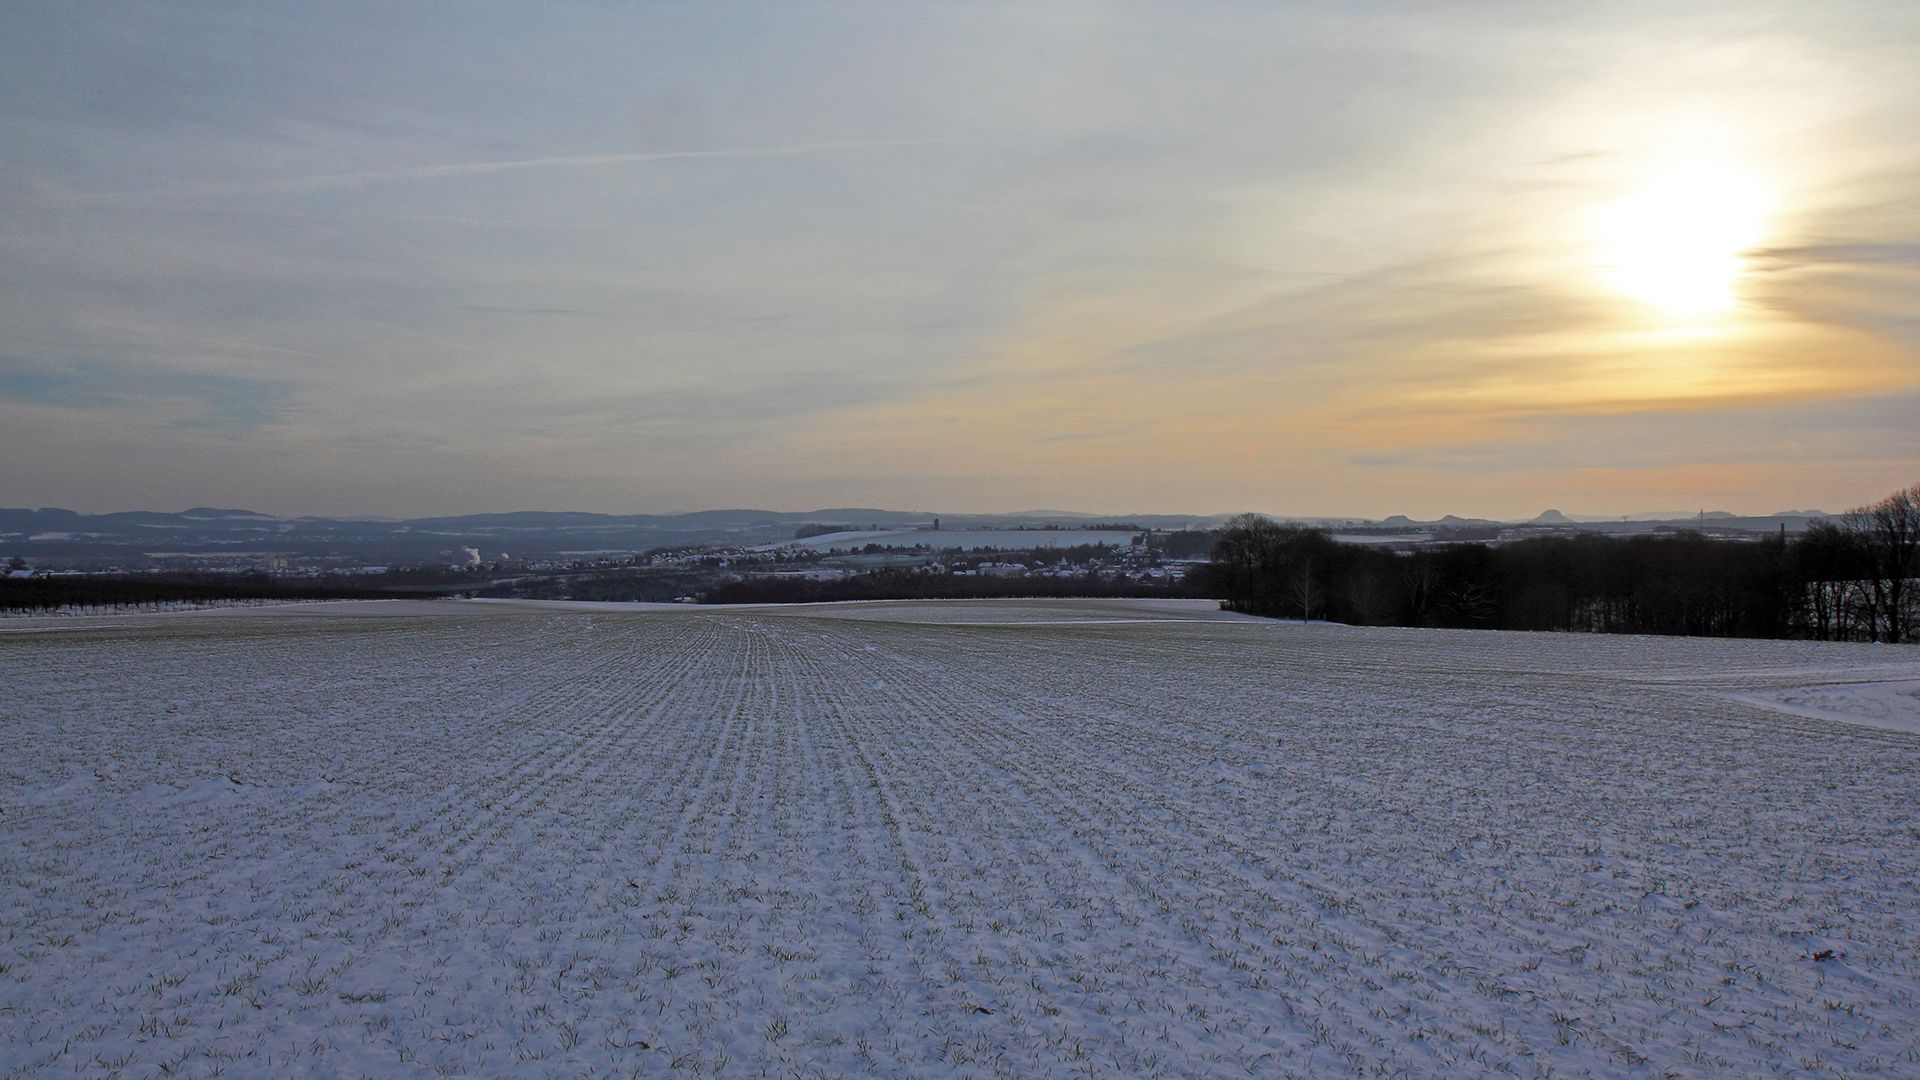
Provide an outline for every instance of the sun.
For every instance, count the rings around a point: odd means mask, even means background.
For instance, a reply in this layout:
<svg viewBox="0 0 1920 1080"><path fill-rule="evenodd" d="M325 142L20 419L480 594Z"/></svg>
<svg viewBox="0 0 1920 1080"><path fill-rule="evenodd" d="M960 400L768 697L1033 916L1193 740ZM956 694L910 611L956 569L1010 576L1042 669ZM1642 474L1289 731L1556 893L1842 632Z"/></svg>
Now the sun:
<svg viewBox="0 0 1920 1080"><path fill-rule="evenodd" d="M1673 320L1696 320L1725 312L1737 304L1736 286L1745 268L1744 253L1754 247L1763 235L1766 205L1761 186L1751 175L1723 164L1696 162L1676 163L1660 170L1637 192L1604 208L1599 215L1600 265L1604 279L1616 292L1650 305Z"/></svg>

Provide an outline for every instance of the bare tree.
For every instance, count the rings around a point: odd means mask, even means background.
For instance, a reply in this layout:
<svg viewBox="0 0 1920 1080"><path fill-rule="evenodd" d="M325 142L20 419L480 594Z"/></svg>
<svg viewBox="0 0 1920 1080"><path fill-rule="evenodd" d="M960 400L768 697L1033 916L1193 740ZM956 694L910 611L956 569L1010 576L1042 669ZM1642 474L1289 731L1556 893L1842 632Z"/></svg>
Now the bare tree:
<svg viewBox="0 0 1920 1080"><path fill-rule="evenodd" d="M1438 587L1439 577L1433 558L1428 553L1418 552L1406 557L1401 564L1402 585L1407 599L1407 610L1412 619L1411 625L1426 625L1426 620Z"/></svg>
<svg viewBox="0 0 1920 1080"><path fill-rule="evenodd" d="M1240 514L1228 521L1215 548L1214 562L1225 575L1221 583L1226 588L1230 607L1234 610L1253 614L1272 615L1279 598L1276 594L1289 584L1287 549L1289 545L1304 533L1299 527L1280 524L1260 514Z"/></svg>
<svg viewBox="0 0 1920 1080"><path fill-rule="evenodd" d="M1389 602L1388 590L1375 571L1363 568L1350 573L1346 592L1348 605L1361 625L1380 625L1386 622Z"/></svg>
<svg viewBox="0 0 1920 1080"><path fill-rule="evenodd" d="M1311 621L1313 610L1320 602L1321 587L1315 579L1311 563L1303 561L1291 576L1288 585L1288 599L1300 609L1302 621Z"/></svg>
<svg viewBox="0 0 1920 1080"><path fill-rule="evenodd" d="M1262 582L1262 572L1269 560L1269 553L1273 545L1272 533L1278 529L1278 524L1261 515L1249 513L1235 516L1227 522L1215 547L1213 559L1232 610L1255 614Z"/></svg>
<svg viewBox="0 0 1920 1080"><path fill-rule="evenodd" d="M1872 574L1869 583L1875 638L1895 643L1911 636L1912 600L1909 591L1910 579L1920 572L1920 483L1870 505L1857 508L1843 516L1843 527L1862 538L1871 554Z"/></svg>
<svg viewBox="0 0 1920 1080"><path fill-rule="evenodd" d="M1869 546L1863 535L1825 519L1811 522L1793 549L1797 576L1802 591L1800 609L1804 634L1818 640L1854 640L1858 627L1865 626L1870 638L1877 623L1870 602L1872 591L1867 582L1874 574Z"/></svg>

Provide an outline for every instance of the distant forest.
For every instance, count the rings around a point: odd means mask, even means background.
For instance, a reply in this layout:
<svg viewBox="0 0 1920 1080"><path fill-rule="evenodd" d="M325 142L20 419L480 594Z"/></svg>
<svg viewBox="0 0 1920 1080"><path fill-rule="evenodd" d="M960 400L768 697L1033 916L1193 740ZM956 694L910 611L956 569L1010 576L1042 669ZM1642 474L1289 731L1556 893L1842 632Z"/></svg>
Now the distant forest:
<svg viewBox="0 0 1920 1080"><path fill-rule="evenodd" d="M1695 533L1616 539L1593 534L1531 539L1495 547L1471 542L1406 554L1335 542L1316 530L1285 525L1257 515L1241 515L1227 524L1197 586L1236 611L1269 617L1323 619L1348 624L1860 641L1911 642L1920 623L1920 484L1830 521L1815 522L1803 535L1750 541L1707 539Z"/></svg>
<svg viewBox="0 0 1920 1080"><path fill-rule="evenodd" d="M340 584L289 584L261 574L220 577L183 575L169 579L146 579L117 576L61 576L0 582L0 610L28 612L41 611L119 611L162 610L179 606L199 606L248 603L391 598L394 594L383 590Z"/></svg>
<svg viewBox="0 0 1920 1080"><path fill-rule="evenodd" d="M1128 597L1163 598L1204 597L1208 594L1181 583L1162 584L1104 577L1096 573L1069 577L976 577L893 569L881 569L837 579L815 580L786 577L748 578L721 583L700 594L703 604L755 603L804 603L867 600Z"/></svg>

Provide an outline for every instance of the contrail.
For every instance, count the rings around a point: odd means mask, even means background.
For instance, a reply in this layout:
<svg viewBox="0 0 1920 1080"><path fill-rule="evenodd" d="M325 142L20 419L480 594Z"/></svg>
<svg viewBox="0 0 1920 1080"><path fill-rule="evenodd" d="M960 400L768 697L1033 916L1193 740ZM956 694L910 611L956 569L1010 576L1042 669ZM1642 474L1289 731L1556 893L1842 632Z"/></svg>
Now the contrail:
<svg viewBox="0 0 1920 1080"><path fill-rule="evenodd" d="M195 186L70 196L79 202L128 203L194 196L310 192L432 180L448 177L535 168L570 167L685 159L800 155L850 149L868 149L942 145L959 141L952 139L925 139L921 140L853 141L804 144L795 146L546 157L533 159L455 164L325 175L254 185Z"/></svg>

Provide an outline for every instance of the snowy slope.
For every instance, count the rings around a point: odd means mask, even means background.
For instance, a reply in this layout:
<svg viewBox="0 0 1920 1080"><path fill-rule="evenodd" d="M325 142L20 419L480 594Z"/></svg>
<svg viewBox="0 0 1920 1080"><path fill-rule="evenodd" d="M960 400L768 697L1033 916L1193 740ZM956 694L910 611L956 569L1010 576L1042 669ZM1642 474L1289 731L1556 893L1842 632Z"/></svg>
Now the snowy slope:
<svg viewBox="0 0 1920 1080"><path fill-rule="evenodd" d="M10 624L0 632L0 939L0 1075L1390 1076L1901 1076L1920 1072L1920 857L1915 828L1920 737L1779 706L1815 688L1920 682L1920 653L1883 647L1366 629L1247 621L1181 602L1003 601L716 610L521 604L346 605Z"/></svg>
<svg viewBox="0 0 1920 1080"><path fill-rule="evenodd" d="M1735 699L1793 714L1916 734L1920 734L1920 680L1869 680L1826 685L1778 688L1763 692L1732 695Z"/></svg>

